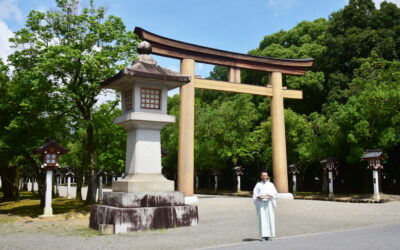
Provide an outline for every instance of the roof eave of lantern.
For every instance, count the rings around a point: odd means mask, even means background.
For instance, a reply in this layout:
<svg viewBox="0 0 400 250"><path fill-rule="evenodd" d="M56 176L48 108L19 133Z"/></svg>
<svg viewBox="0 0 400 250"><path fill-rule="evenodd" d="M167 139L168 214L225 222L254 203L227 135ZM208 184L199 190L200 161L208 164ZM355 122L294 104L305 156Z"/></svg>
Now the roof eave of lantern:
<svg viewBox="0 0 400 250"><path fill-rule="evenodd" d="M128 83L140 82L155 83L165 85L170 89L174 88L179 87L191 81L191 77L189 76L182 75L178 73L160 66L157 63L150 55L146 54L140 54L137 58L133 65L125 68L118 73L112 77L106 80L101 83L102 88L109 88L119 90L121 90L127 82Z"/></svg>
<svg viewBox="0 0 400 250"><path fill-rule="evenodd" d="M42 154L47 152L46 151L52 148L55 148L58 154L63 155L61 154L65 154L69 152L69 149L63 147L57 143L54 139L50 139L44 144L38 148L33 150L34 153Z"/></svg>
<svg viewBox="0 0 400 250"><path fill-rule="evenodd" d="M327 157L329 158L326 158L320 161L321 164L327 164L329 162L336 162L336 159L332 157Z"/></svg>
<svg viewBox="0 0 400 250"><path fill-rule="evenodd" d="M366 160L373 159L378 159L382 160L385 159L385 156L382 149L373 149L371 150L366 150L361 158L362 159Z"/></svg>

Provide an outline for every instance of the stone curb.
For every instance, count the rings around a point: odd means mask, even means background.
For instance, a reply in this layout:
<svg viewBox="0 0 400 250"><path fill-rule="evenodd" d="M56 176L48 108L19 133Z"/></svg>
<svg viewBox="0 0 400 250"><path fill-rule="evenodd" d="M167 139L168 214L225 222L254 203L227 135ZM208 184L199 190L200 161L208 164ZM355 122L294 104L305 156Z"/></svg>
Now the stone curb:
<svg viewBox="0 0 400 250"><path fill-rule="evenodd" d="M303 200L315 200L330 201L339 202L358 203L386 203L390 201L391 200L382 199L378 201L367 199L360 199L342 198L337 198L331 199L323 197L301 197L295 196L294 199Z"/></svg>

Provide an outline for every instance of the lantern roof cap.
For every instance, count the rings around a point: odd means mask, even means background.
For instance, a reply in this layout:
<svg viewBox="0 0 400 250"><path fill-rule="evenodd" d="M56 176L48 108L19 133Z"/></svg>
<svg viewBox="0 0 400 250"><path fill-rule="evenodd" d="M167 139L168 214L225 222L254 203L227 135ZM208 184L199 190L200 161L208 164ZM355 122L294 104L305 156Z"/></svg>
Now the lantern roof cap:
<svg viewBox="0 0 400 250"><path fill-rule="evenodd" d="M337 160L333 157L328 157L326 158L325 158L319 162L322 164L325 164L329 162L336 162Z"/></svg>
<svg viewBox="0 0 400 250"><path fill-rule="evenodd" d="M362 156L361 158L364 159L378 158L382 158L384 157L383 150L381 149L373 149L369 150L366 150Z"/></svg>
<svg viewBox="0 0 400 250"><path fill-rule="evenodd" d="M120 90L123 86L123 83L129 82L137 78L152 80L157 80L158 82L168 86L172 89L173 88L178 87L190 82L191 78L190 76L186 76L160 66L157 63L150 54L152 49L150 43L143 41L138 46L138 52L140 53L134 62L131 66L125 68L115 75L107 79L101 83L102 88L108 88Z"/></svg>
<svg viewBox="0 0 400 250"><path fill-rule="evenodd" d="M45 151L50 150L48 149L55 148L59 153L60 154L65 154L70 151L69 150L69 149L63 147L57 143L55 139L49 139L48 141L41 146L35 149L33 152L40 154L45 153Z"/></svg>

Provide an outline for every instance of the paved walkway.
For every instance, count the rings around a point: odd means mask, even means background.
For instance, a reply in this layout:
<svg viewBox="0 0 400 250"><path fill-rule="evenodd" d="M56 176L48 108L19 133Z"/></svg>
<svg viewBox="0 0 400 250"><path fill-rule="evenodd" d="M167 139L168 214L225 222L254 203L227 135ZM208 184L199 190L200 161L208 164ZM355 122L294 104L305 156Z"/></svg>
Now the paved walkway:
<svg viewBox="0 0 400 250"><path fill-rule="evenodd" d="M200 195L199 212L200 222L197 226L164 230L158 230L117 235L100 236L97 232L88 228L88 218L60 221L44 220L27 218L21 221L12 223L0 223L0 249L139 249L192 249L208 247L214 247L229 244L257 244L266 242L250 242L258 239L256 214L251 198ZM277 220L277 239L271 243L278 245L296 246L296 241L300 243L307 241L301 237L283 238L287 237L325 232L337 232L362 228L400 224L400 202L392 202L376 204L360 203L346 203L323 201L295 200L279 200L276 212ZM315 243L320 249L324 249L327 242L332 245L342 246L333 239L338 238L333 235L331 241L320 240ZM389 232L386 236L377 234L376 239L396 242ZM391 230L399 231L398 227L394 226Z"/></svg>
<svg viewBox="0 0 400 250"><path fill-rule="evenodd" d="M254 241L236 244L231 244L208 248L201 248L204 249L208 249L223 250L227 249L232 250L243 250L251 249L255 250L260 249L281 250L295 249L298 250L318 250L322 249L327 250L377 250L375 249L384 250L400 249L400 224L396 225L380 226L353 230L348 230L330 233L323 233L301 236L284 237L266 242Z"/></svg>

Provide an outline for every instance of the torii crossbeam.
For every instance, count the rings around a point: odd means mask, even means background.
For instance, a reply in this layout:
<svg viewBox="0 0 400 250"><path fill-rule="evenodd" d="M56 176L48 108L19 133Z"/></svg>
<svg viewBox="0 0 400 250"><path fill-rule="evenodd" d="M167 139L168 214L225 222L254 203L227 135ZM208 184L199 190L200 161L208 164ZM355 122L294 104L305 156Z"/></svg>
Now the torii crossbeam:
<svg viewBox="0 0 400 250"><path fill-rule="evenodd" d="M191 82L181 87L180 94L179 152L178 159L178 190L184 192L187 197L193 196L194 186L194 108L195 88L216 90L267 96L271 97L272 144L273 152L273 172L275 185L279 193L288 193L288 183L286 149L284 114L283 98L302 99L302 90L288 90L282 86L282 74L299 75L304 75L307 69L312 66L314 59L310 58L304 59L286 59L254 56L215 49L187 43L163 37L147 31L137 26L134 32L143 40L150 42L152 46L152 54L181 59L181 74L191 76ZM228 82L195 78L195 61L211 64L230 67ZM248 84L240 84L240 68L270 72L270 86L260 86Z"/></svg>

